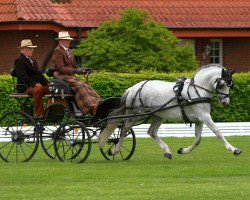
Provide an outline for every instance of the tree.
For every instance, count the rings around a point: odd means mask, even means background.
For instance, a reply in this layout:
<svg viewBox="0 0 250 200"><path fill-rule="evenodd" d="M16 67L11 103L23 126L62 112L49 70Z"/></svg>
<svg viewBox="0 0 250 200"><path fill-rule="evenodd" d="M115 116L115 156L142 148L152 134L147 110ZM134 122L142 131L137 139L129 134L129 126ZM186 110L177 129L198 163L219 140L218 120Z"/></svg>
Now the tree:
<svg viewBox="0 0 250 200"><path fill-rule="evenodd" d="M101 24L97 29L90 31L86 39L82 39L77 49L74 51L76 55L83 56L85 61L83 64L86 67L90 67L96 69L103 69L118 72L136 72L142 70L154 70L167 72L172 71L182 71L194 69L197 65L191 46L187 45L182 47L178 44L180 40L173 35L166 27L161 24L156 22L148 17L148 13L142 10L141 10L131 8L126 10L121 11L121 19L112 19Z"/></svg>

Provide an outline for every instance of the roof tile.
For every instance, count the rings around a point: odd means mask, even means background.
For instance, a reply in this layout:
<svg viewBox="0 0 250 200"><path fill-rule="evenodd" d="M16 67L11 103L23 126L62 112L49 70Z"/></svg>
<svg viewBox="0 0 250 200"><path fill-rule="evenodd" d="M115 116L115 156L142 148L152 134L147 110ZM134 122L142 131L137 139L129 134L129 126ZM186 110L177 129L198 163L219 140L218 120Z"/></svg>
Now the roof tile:
<svg viewBox="0 0 250 200"><path fill-rule="evenodd" d="M52 20L56 22L61 23L66 26L96 27L105 20L118 15L120 10L130 7L135 7L144 9L149 12L151 17L164 24L169 27L176 28L181 28L222 27L250 27L250 4L249 0L212 0L208 1L198 0L191 0L187 1L183 0L104 0L73 0L69 3L54 3L50 0L1 0L0 5L0 21L14 21L20 18L26 20Z"/></svg>

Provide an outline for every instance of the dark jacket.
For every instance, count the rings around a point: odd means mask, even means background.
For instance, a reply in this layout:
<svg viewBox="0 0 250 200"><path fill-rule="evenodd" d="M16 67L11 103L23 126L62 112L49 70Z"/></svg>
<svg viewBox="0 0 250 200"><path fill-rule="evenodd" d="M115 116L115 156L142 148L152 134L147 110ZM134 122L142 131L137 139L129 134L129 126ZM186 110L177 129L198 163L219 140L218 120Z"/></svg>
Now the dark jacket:
<svg viewBox="0 0 250 200"><path fill-rule="evenodd" d="M23 54L21 53L20 57L15 60L14 65L14 69L17 76L17 91L19 92L23 92L29 87L34 87L36 83L39 83L44 86L48 84L48 80L47 80L39 69L36 61L32 59L33 63L33 66L32 64L28 58Z"/></svg>

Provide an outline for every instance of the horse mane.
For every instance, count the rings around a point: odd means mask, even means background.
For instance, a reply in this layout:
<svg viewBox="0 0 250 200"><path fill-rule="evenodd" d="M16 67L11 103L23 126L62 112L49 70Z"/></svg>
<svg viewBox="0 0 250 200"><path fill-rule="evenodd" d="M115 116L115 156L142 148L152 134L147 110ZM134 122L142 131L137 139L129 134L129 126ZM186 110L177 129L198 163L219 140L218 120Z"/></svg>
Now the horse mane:
<svg viewBox="0 0 250 200"><path fill-rule="evenodd" d="M205 65L201 67L198 69L197 70L195 74L195 75L202 70L205 69L212 67L217 67L223 69L227 69L225 67L219 64L207 64L209 65Z"/></svg>

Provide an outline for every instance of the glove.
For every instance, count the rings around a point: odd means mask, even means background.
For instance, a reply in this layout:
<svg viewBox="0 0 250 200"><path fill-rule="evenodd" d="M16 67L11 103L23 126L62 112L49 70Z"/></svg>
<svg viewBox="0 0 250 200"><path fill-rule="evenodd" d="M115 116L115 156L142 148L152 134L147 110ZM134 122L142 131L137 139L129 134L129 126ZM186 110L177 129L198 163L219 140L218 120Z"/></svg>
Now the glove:
<svg viewBox="0 0 250 200"><path fill-rule="evenodd" d="M93 69L91 68L83 68L83 74L89 74L93 72Z"/></svg>
<svg viewBox="0 0 250 200"><path fill-rule="evenodd" d="M91 68L78 68L73 72L80 75L82 74L86 75L92 73L93 71L93 69Z"/></svg>
<svg viewBox="0 0 250 200"><path fill-rule="evenodd" d="M85 69L82 68L78 68L73 72L80 75L85 73L82 71Z"/></svg>

